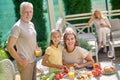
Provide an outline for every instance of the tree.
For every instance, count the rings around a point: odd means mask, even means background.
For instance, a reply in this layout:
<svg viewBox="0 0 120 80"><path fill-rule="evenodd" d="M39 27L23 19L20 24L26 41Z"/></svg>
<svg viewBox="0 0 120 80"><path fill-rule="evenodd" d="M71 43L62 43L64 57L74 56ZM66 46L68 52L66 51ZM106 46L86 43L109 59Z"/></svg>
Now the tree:
<svg viewBox="0 0 120 80"><path fill-rule="evenodd" d="M91 12L91 0L63 0L64 4L65 12L66 15L74 14L78 14L83 13ZM88 21L88 20L83 21L81 20L77 21L73 21L70 23L78 23Z"/></svg>
<svg viewBox="0 0 120 80"><path fill-rule="evenodd" d="M120 1L120 0L110 0L112 8L112 10L115 10L120 9L120 3L119 5ZM112 18L120 18L120 16L115 16Z"/></svg>
<svg viewBox="0 0 120 80"><path fill-rule="evenodd" d="M14 4L15 4L15 8L17 20L20 18L20 14L18 14L20 11L20 7L19 9L20 4L24 1L27 1L32 3L34 7L34 13L32 21L34 23L36 31L37 31L37 40L39 44L43 43L41 44L43 45L38 45L45 49L47 41L49 40L47 40L48 38L48 33L47 28L45 24L46 22L44 16L43 1L44 0L13 0Z"/></svg>

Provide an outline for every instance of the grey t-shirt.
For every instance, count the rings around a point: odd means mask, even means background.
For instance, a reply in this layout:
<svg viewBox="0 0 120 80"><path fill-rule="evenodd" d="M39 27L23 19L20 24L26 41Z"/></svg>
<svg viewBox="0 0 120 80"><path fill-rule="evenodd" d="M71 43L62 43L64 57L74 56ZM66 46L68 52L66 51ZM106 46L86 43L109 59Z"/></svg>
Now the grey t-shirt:
<svg viewBox="0 0 120 80"><path fill-rule="evenodd" d="M19 19L13 27L11 31L10 36L17 38L16 46L17 48L17 52L21 57L22 59L26 59L30 61L30 63L34 62L36 59L35 54L34 56L34 51L36 48L36 44L37 46L36 41L36 32L34 28L34 26L32 22L27 23L29 24L25 23L20 19L20 21Z"/></svg>
<svg viewBox="0 0 120 80"><path fill-rule="evenodd" d="M88 51L83 48L76 46L73 52L69 53L65 50L67 49L63 49L63 53L62 51L63 55L63 58L64 62L68 64L72 64L76 63L79 64L83 63L84 59L85 61L84 57L85 59L89 53Z"/></svg>

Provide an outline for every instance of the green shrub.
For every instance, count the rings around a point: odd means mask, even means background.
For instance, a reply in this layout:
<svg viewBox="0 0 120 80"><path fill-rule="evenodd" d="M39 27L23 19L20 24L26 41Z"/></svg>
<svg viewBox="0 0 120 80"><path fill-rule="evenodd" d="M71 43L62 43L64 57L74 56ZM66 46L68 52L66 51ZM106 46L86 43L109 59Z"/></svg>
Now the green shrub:
<svg viewBox="0 0 120 80"><path fill-rule="evenodd" d="M0 61L4 59L10 59L12 62L14 60L7 50L6 51L6 47L7 41L3 43L5 44L1 46L0 49Z"/></svg>
<svg viewBox="0 0 120 80"><path fill-rule="evenodd" d="M66 15L76 14L85 13L91 12L91 6L92 8L91 4L91 0L63 0L64 4L65 12ZM71 21L69 22L73 24L80 23L84 23L88 21L88 19L84 20L77 20Z"/></svg>
<svg viewBox="0 0 120 80"><path fill-rule="evenodd" d="M116 10L120 9L120 0L110 0L111 6L112 6L112 10ZM119 16L114 16L111 18L119 18L120 20L120 16L118 15Z"/></svg>
<svg viewBox="0 0 120 80"><path fill-rule="evenodd" d="M78 39L79 44L80 42L80 47L87 49L89 52L91 50L92 46L88 44L88 41L84 39Z"/></svg>
<svg viewBox="0 0 120 80"><path fill-rule="evenodd" d="M7 59L14 60L11 56L8 51L2 48L0 48L0 61L4 59Z"/></svg>

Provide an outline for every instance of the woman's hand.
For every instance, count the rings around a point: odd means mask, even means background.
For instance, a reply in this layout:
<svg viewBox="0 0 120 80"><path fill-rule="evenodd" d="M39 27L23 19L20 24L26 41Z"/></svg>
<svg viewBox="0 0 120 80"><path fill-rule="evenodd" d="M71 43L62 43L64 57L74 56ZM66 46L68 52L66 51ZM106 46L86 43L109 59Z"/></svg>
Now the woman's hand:
<svg viewBox="0 0 120 80"><path fill-rule="evenodd" d="M93 14L90 18L90 19L86 25L86 26L90 26L93 21L95 18L95 16Z"/></svg>
<svg viewBox="0 0 120 80"><path fill-rule="evenodd" d="M100 23L101 27L105 27L110 28L107 24L101 23L101 25Z"/></svg>
<svg viewBox="0 0 120 80"><path fill-rule="evenodd" d="M91 17L91 19L95 19L95 16L94 13Z"/></svg>
<svg viewBox="0 0 120 80"><path fill-rule="evenodd" d="M101 25L100 23L101 27L106 27L108 25L101 23Z"/></svg>
<svg viewBox="0 0 120 80"><path fill-rule="evenodd" d="M75 70L76 69L82 68L80 64L75 63L74 66Z"/></svg>

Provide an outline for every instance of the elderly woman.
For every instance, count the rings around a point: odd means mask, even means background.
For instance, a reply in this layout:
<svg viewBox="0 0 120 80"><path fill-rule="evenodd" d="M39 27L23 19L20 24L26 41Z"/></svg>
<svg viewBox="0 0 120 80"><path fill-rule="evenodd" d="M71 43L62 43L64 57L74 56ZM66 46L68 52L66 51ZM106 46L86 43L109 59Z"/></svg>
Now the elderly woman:
<svg viewBox="0 0 120 80"><path fill-rule="evenodd" d="M63 57L63 63L64 65L68 65L73 64L74 67L77 68L82 68L93 64L94 61L87 50L78 46L78 41L77 43L75 32L70 28L66 28L65 32L64 33L63 40L64 38L64 42Z"/></svg>
<svg viewBox="0 0 120 80"><path fill-rule="evenodd" d="M103 16L104 15L100 12L102 11L96 10L91 17L91 19L89 20L87 25L89 26L93 23L95 25L96 29L96 31L98 39L98 48L100 51L102 44L104 48L103 52L104 50L105 54L107 52L106 45L106 35L110 33L110 30L111 26L109 20L108 21L107 17Z"/></svg>

